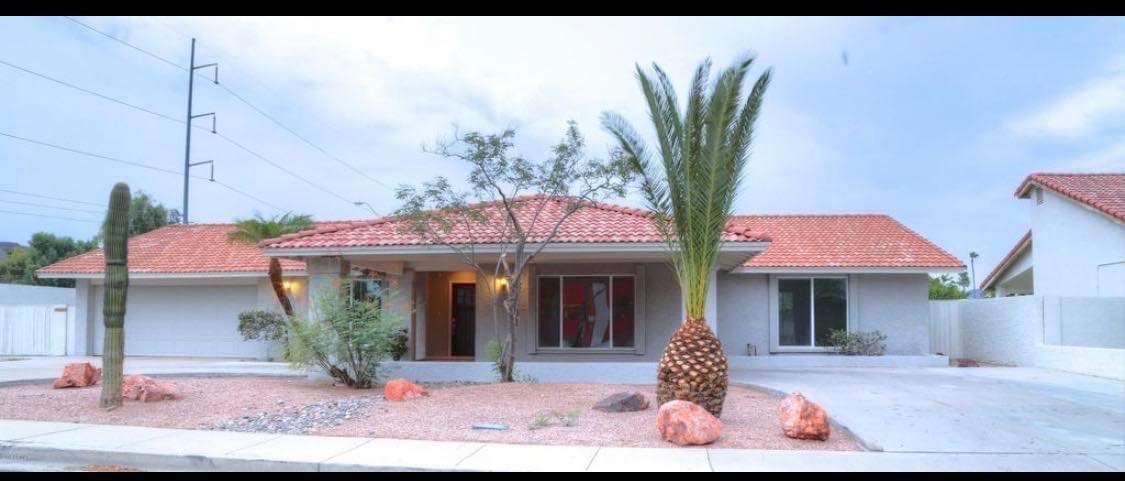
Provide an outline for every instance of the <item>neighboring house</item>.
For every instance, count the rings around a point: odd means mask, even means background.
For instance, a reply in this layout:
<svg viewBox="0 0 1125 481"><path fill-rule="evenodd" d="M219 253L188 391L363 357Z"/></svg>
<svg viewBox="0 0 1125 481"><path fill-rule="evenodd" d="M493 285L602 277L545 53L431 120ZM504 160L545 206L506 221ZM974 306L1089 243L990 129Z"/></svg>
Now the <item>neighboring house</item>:
<svg viewBox="0 0 1125 481"><path fill-rule="evenodd" d="M1079 174L1051 173L1033 173L1022 182L1015 194L1017 198L1027 199L1031 210L1031 228L982 282L981 289L994 292L997 297L1020 295L1125 297L1125 173Z"/></svg>
<svg viewBox="0 0 1125 481"><path fill-rule="evenodd" d="M265 358L269 347L265 342L244 342L237 330L239 312L255 308L281 310L267 276L268 260L255 245L229 241L226 235L235 229L234 224L173 224L130 238L128 245L129 288L127 298L125 324L125 355L237 357L242 358ZM77 329L73 334L73 355L101 355L104 330L103 306L105 261L101 248L41 268L37 273L40 278L76 278ZM286 285L296 307L303 311L307 305L305 265L301 262L282 260Z"/></svg>
<svg viewBox="0 0 1125 481"><path fill-rule="evenodd" d="M929 353L928 274L962 272L964 263L886 215L736 215L728 224L705 316L715 329L730 356L827 352L824 340L830 328L887 333L887 354L924 355ZM535 259L524 285L516 358L526 361L655 361L682 318L681 299L664 244L644 210L597 203L578 212L563 224L556 239ZM321 227L261 242L264 254L307 263L309 292L336 285L343 279L385 283L396 296L387 304L401 313L411 338L407 360L487 360L486 345L498 333L489 286L505 288L506 282L473 273L452 250L406 233L393 217ZM494 241L483 240L473 250L481 257L499 254ZM562 200L549 200L559 205L545 209L543 216L559 215Z"/></svg>

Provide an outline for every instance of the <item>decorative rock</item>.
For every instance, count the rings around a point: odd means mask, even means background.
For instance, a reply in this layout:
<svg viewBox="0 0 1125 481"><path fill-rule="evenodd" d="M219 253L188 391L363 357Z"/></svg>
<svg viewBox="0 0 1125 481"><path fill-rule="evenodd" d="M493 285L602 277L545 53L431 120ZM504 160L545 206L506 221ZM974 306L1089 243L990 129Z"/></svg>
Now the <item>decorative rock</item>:
<svg viewBox="0 0 1125 481"><path fill-rule="evenodd" d="M53 382L53 388L84 387L94 385L98 382L101 374L101 369L95 367L86 361L82 363L69 363L65 365L62 376Z"/></svg>
<svg viewBox="0 0 1125 481"><path fill-rule="evenodd" d="M657 427L661 434L663 439L682 446L687 445L703 445L712 443L719 438L722 428L722 423L703 407L688 401L674 400L661 405L658 410L657 419Z"/></svg>
<svg viewBox="0 0 1125 481"><path fill-rule="evenodd" d="M970 359L966 359L962 358L956 360L957 364L957 367L965 368L966 367L980 367L980 365L977 361Z"/></svg>
<svg viewBox="0 0 1125 481"><path fill-rule="evenodd" d="M594 405L593 409L605 412L629 412L645 410L649 407L649 403L645 396L639 392L620 392L611 395L601 400Z"/></svg>
<svg viewBox="0 0 1125 481"><path fill-rule="evenodd" d="M818 404L808 400L798 392L794 392L782 400L779 410L781 423L784 434L790 438L801 439L814 439L823 441L828 439L831 430L826 413Z"/></svg>
<svg viewBox="0 0 1125 481"><path fill-rule="evenodd" d="M122 397L126 399L137 400L144 402L153 402L168 399L175 399L177 395L175 387L172 383L159 382L152 378L141 375L125 375L122 380Z"/></svg>
<svg viewBox="0 0 1125 481"><path fill-rule="evenodd" d="M402 401L423 396L429 396L429 394L424 388L405 379L395 379L386 383L384 390L384 396L386 400L393 401Z"/></svg>
<svg viewBox="0 0 1125 481"><path fill-rule="evenodd" d="M477 430L506 431L510 429L510 428L507 424L497 423L473 423L471 426L472 429Z"/></svg>

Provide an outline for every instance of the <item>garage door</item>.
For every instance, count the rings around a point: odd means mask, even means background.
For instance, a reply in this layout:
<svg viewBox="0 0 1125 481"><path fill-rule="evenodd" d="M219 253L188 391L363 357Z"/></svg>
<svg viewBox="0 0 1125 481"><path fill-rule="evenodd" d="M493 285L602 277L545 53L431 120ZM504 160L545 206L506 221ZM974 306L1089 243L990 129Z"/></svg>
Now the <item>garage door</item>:
<svg viewBox="0 0 1125 481"><path fill-rule="evenodd" d="M255 358L265 355L265 342L243 341L237 330L239 312L256 308L257 292L256 286L130 286L127 298L125 325L125 355L230 357ZM97 294L97 318L95 323L94 352L101 355L104 333L104 318L100 308L104 297L104 288L99 287Z"/></svg>

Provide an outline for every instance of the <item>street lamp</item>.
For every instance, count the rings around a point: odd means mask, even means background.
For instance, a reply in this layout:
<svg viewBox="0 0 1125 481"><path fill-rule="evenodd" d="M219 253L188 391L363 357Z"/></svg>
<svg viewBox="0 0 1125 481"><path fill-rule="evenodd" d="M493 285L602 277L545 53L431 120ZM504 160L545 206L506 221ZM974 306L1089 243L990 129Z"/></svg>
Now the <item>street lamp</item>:
<svg viewBox="0 0 1125 481"><path fill-rule="evenodd" d="M980 255L974 251L971 251L969 255L970 259L972 280L973 288L974 292L977 288L977 285L975 279L975 259Z"/></svg>
<svg viewBox="0 0 1125 481"><path fill-rule="evenodd" d="M353 205L360 206L364 206L368 208L371 212L371 213L376 216L380 216L379 215L376 211L368 202L361 201L360 201L353 202Z"/></svg>

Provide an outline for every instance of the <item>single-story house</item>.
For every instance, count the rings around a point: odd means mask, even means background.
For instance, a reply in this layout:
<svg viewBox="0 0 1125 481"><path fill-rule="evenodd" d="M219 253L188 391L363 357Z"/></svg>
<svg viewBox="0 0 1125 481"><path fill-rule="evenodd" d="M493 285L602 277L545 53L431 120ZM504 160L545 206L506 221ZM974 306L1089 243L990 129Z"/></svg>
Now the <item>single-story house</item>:
<svg viewBox="0 0 1125 481"><path fill-rule="evenodd" d="M127 295L125 348L128 355L233 357L238 358L265 358L270 356L268 343L243 340L237 329L239 312L252 309L281 310L267 276L268 260L254 244L229 241L226 236L236 228L233 224L173 224L130 238L128 247L129 290ZM101 355L104 330L103 312L105 259L101 248L44 267L36 272L40 278L76 278L77 330L72 334L68 355ZM284 283L297 309L306 310L307 298L305 264L299 261L282 260Z"/></svg>
<svg viewBox="0 0 1125 481"><path fill-rule="evenodd" d="M1125 296L1125 173L1032 173L1022 182L1015 193L1016 198L1027 199L1031 209L1031 227L983 281L980 288L985 291L991 291L998 297L1022 295L1073 296L1093 296L1100 297Z"/></svg>
<svg viewBox="0 0 1125 481"><path fill-rule="evenodd" d="M498 334L489 287L503 288L504 282L474 273L452 250L406 233L396 218L318 223L313 229L261 242L258 247L226 241L231 224L172 225L129 239L130 288L125 322L127 355L266 357L270 348L262 343L242 341L236 329L238 313L252 308L280 309L266 278L267 256L282 258L287 285L300 313L306 313L310 297L324 287L338 285L344 279L360 287L376 285L390 288L389 308L397 309L411 336L406 361L487 360L486 344ZM964 263L887 215L735 215L727 225L706 316L731 356L826 352L825 337L831 328L886 333L887 354L926 355L929 350L928 274L962 272ZM599 203L573 214L531 267L522 297L517 356L522 361L654 362L682 318L681 299L664 244L644 210ZM101 348L104 260L100 249L40 269L40 277L77 278L79 326L77 354L98 354ZM542 223L561 212L561 200L533 195L524 200L548 202ZM478 237L475 253L496 258L496 245Z"/></svg>
<svg viewBox="0 0 1125 481"><path fill-rule="evenodd" d="M829 330L880 331L887 335L887 354L924 355L929 353L928 274L963 272L964 263L887 215L736 215L728 223L705 316L731 356L827 352L826 339ZM534 261L523 288L516 358L523 361L557 361L654 362L668 339L682 319L681 299L665 246L644 210L600 203L581 209L562 224L557 236ZM394 217L366 221L337 223L259 243L265 255L306 263L310 292L334 285L350 274L353 281L381 280L391 287L411 339L407 360L487 360L486 345L498 334L490 288L504 288L507 282L473 272L451 248L408 233ZM547 225L562 212L563 200L532 195L523 199L527 206L546 201L539 223ZM477 236L474 251L479 258L498 258L496 240ZM447 237L468 244L467 234L457 229Z"/></svg>

